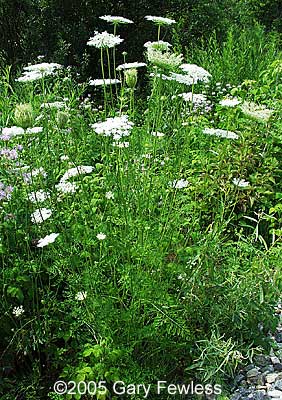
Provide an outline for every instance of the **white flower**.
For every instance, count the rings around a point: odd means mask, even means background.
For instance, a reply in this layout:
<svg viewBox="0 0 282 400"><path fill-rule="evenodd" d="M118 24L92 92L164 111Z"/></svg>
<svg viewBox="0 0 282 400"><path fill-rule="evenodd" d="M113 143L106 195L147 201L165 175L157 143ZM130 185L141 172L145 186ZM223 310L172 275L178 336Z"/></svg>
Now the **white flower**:
<svg viewBox="0 0 282 400"><path fill-rule="evenodd" d="M126 63L119 65L116 69L117 71L129 69L134 69L146 66L148 64L144 63L138 62L133 62L131 63Z"/></svg>
<svg viewBox="0 0 282 400"><path fill-rule="evenodd" d="M111 48L121 43L125 39L121 39L120 36L116 36L105 31L101 33L100 33L96 31L95 30L93 38L92 36L87 43L87 45L96 47L97 48Z"/></svg>
<svg viewBox="0 0 282 400"><path fill-rule="evenodd" d="M92 172L94 168L93 166L87 166L81 165L83 166L78 166L74 168L71 168L65 172L65 173L60 180L60 182L63 182L67 180L72 177L82 174L87 174Z"/></svg>
<svg viewBox="0 0 282 400"><path fill-rule="evenodd" d="M74 183L66 181L60 181L56 186L55 184L56 189L60 192L65 193L63 194L70 193L75 193L78 187L76 183Z"/></svg>
<svg viewBox="0 0 282 400"><path fill-rule="evenodd" d="M179 189L186 188L188 186L189 182L187 180L181 179L179 180L175 180L171 182L169 182L170 186L174 188Z"/></svg>
<svg viewBox="0 0 282 400"><path fill-rule="evenodd" d="M60 64L54 63L40 63L38 64L30 65L26 67L24 67L24 70L30 72L39 72L43 74L49 74L54 72L55 70L63 68L64 67Z"/></svg>
<svg viewBox="0 0 282 400"><path fill-rule="evenodd" d="M180 69L182 69L185 74L186 75L193 80L194 85L195 84L199 81L206 82L208 82L211 77L211 74L203 68L194 64L182 64L181 66L180 64Z"/></svg>
<svg viewBox="0 0 282 400"><path fill-rule="evenodd" d="M172 53L168 51L158 50L152 47L148 47L147 50L147 57L149 62L155 65L160 68L170 69L172 70L178 67L183 61L183 55L181 54L178 55L174 53Z"/></svg>
<svg viewBox="0 0 282 400"><path fill-rule="evenodd" d="M28 195L28 199L33 203L46 201L45 200L50 197L50 195L49 193L42 190L40 190L38 191L29 193Z"/></svg>
<svg viewBox="0 0 282 400"><path fill-rule="evenodd" d="M171 80L173 80L179 83L184 84L190 86L194 84L195 83L193 79L193 78L189 77L191 76L175 73L171 73Z"/></svg>
<svg viewBox="0 0 282 400"><path fill-rule="evenodd" d="M238 178L234 178L232 182L233 182L233 184L241 188L244 188L249 186L250 184L249 182L243 179Z"/></svg>
<svg viewBox="0 0 282 400"><path fill-rule="evenodd" d="M41 133L43 131L43 127L35 127L31 128L27 128L26 130L26 133L31 134Z"/></svg>
<svg viewBox="0 0 282 400"><path fill-rule="evenodd" d="M24 135L25 132L23 128L15 126L11 126L13 127L7 127L2 129L2 133L0 138L3 140L8 140L12 138L13 137L17 136Z"/></svg>
<svg viewBox="0 0 282 400"><path fill-rule="evenodd" d="M46 108L53 109L51 108L61 109L66 107L66 104L64 102L56 101L54 102L50 102L41 104L41 107L39 108Z"/></svg>
<svg viewBox="0 0 282 400"><path fill-rule="evenodd" d="M218 103L222 106L227 107L234 107L240 104L242 102L236 98L227 98L222 100Z"/></svg>
<svg viewBox="0 0 282 400"><path fill-rule="evenodd" d="M107 236L103 233L100 233L96 235L97 239L100 240L104 240L106 237Z"/></svg>
<svg viewBox="0 0 282 400"><path fill-rule="evenodd" d="M237 134L231 131L226 131L228 130L210 128L205 128L203 131L203 133L210 135L214 135L220 137L231 139L238 139L239 137Z"/></svg>
<svg viewBox="0 0 282 400"><path fill-rule="evenodd" d="M119 137L128 136L130 135L130 131L131 131L134 124L128 120L128 115L124 115L120 117L111 117L106 119L106 121L93 124L91 126L95 131L98 134L100 134L104 136L110 136L119 135Z"/></svg>
<svg viewBox="0 0 282 400"><path fill-rule="evenodd" d="M114 147L123 148L128 148L129 146L129 142L116 142L112 144Z"/></svg>
<svg viewBox="0 0 282 400"><path fill-rule="evenodd" d="M36 223L39 224L46 220L52 215L52 211L50 209L44 208L40 208L36 210L31 214L31 219L32 223Z"/></svg>
<svg viewBox="0 0 282 400"><path fill-rule="evenodd" d="M89 81L89 85L94 86L101 86L108 85L117 84L121 83L121 81L117 79L94 79Z"/></svg>
<svg viewBox="0 0 282 400"><path fill-rule="evenodd" d="M18 307L14 307L12 312L15 316L16 317L20 317L25 311L22 305Z"/></svg>
<svg viewBox="0 0 282 400"><path fill-rule="evenodd" d="M241 106L241 110L246 114L256 119L267 122L272 115L274 111L270 109L267 109L266 106L262 105L257 105L257 104L253 102L249 102L245 101Z"/></svg>
<svg viewBox="0 0 282 400"><path fill-rule="evenodd" d="M168 51L169 49L172 45L168 42L160 40L161 41L152 41L154 42L149 41L144 44L144 47L148 49L149 48L151 48L155 50L164 51Z"/></svg>
<svg viewBox="0 0 282 400"><path fill-rule="evenodd" d="M54 242L59 235L59 233L50 233L52 234L48 235L41 239L39 239L37 246L39 248L45 247L47 245Z"/></svg>
<svg viewBox="0 0 282 400"><path fill-rule="evenodd" d="M114 193L111 191L107 191L105 195L106 199L111 200L109 199L114 199Z"/></svg>
<svg viewBox="0 0 282 400"><path fill-rule="evenodd" d="M99 17L99 18L115 25L122 24L129 24L134 23L133 21L123 17L118 16L114 16L107 15Z"/></svg>
<svg viewBox="0 0 282 400"><path fill-rule="evenodd" d="M25 183L30 184L32 181L33 177L35 177L39 175L43 176L41 177L46 177L47 175L47 174L43 168L44 167L40 167L40 168L35 169L30 172L23 172L23 174L22 175L25 182Z"/></svg>
<svg viewBox="0 0 282 400"><path fill-rule="evenodd" d="M87 297L87 292L85 291L83 292L79 292L75 295L75 299L79 301L84 301Z"/></svg>
<svg viewBox="0 0 282 400"><path fill-rule="evenodd" d="M60 158L61 161L65 161L69 160L69 156L65 155L62 155Z"/></svg>
<svg viewBox="0 0 282 400"><path fill-rule="evenodd" d="M16 79L16 81L21 82L31 82L42 78L43 77L54 74L56 70L63 68L63 66L59 64L53 63L39 63L41 64L36 64L25 67L24 70L25 71L22 76Z"/></svg>
<svg viewBox="0 0 282 400"><path fill-rule="evenodd" d="M145 16L145 19L154 23L158 25L169 25L174 24L177 22L173 19L163 17L153 16L152 16L148 15L150 16Z"/></svg>
<svg viewBox="0 0 282 400"><path fill-rule="evenodd" d="M151 132L151 135L155 137L163 137L166 135L164 133L160 132Z"/></svg>

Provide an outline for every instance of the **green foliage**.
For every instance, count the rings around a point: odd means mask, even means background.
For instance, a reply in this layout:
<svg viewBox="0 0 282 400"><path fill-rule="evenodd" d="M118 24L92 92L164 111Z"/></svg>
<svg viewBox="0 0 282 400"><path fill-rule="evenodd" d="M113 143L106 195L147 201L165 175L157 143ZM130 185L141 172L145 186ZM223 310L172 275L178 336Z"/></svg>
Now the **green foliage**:
<svg viewBox="0 0 282 400"><path fill-rule="evenodd" d="M0 391L3 399L19 396L58 399L52 388L56 380L75 381L105 381L107 393L97 393L96 399L113 398L112 384L116 381L153 383L162 378L172 382L194 382L225 383L236 367L261 348L270 346L266 336L278 323L272 312L282 290L281 272L282 190L280 162L282 127L279 117L281 108L281 61L273 37L266 35L258 25L251 31L246 31L236 38L232 29L222 47L213 35L208 48L198 47L187 51L187 62L198 62L212 73L211 81L185 85L162 77L170 73L171 65L164 70L149 63L146 81L139 72L134 72L134 84L128 89L121 73L121 86L90 88L87 83L77 83L72 69L25 84L12 81L9 68L4 70L1 82L1 129L19 123L15 110L19 104L29 104L33 120L23 124L25 128L32 123L44 128L36 133L25 133L1 142L6 150L20 144L24 147L17 160L1 157L1 188L11 185L15 188L10 197L1 192L1 332L0 345L4 376ZM98 134L93 124L126 114L135 125L127 130L130 135L113 141L112 136ZM195 102L186 102L178 95L190 89L194 95L206 95L204 109L195 109ZM248 114L241 104L248 101L271 108L266 119L253 112ZM51 217L35 223L30 215L43 206L53 211ZM234 134L238 139L205 134L205 128L217 128ZM60 234L53 242L40 249L41 239L53 232ZM233 107L222 106L221 99L237 96L240 104ZM49 193L42 202L29 196L39 189ZM48 0L37 3L48 16L53 14ZM147 83L148 98L139 98L140 88ZM112 70L110 54L108 64L101 64L103 72ZM72 189L68 194L59 190L58 182ZM66 17L71 19L74 4L68 1L69 13ZM68 394L66 398L81 399L81 394ZM207 3L201 2L196 7L206 7ZM68 52L66 38L61 38ZM93 167L85 172L81 166ZM20 384L13 388L15 378ZM237 182L248 180L245 186Z"/></svg>

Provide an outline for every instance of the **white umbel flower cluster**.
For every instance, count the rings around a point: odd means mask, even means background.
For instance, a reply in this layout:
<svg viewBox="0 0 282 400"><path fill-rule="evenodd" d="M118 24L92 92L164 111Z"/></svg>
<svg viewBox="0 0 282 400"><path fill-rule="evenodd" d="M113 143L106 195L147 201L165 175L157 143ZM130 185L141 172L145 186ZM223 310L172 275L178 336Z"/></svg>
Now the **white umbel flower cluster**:
<svg viewBox="0 0 282 400"><path fill-rule="evenodd" d="M96 47L97 48L110 48L114 47L122 42L125 39L121 39L119 35L115 35L111 34L106 31L100 33L96 31L95 30L94 35L94 36L89 39L87 43L87 45Z"/></svg>
<svg viewBox="0 0 282 400"><path fill-rule="evenodd" d="M107 15L99 17L99 18L115 25L124 24L130 24L135 23L131 20L123 17L118 16L114 16Z"/></svg>
<svg viewBox="0 0 282 400"><path fill-rule="evenodd" d="M211 76L211 74L203 68L195 64L183 64L179 67L185 74L185 76L189 77L193 82L195 84L199 82L206 82L206 83L210 80Z"/></svg>
<svg viewBox="0 0 282 400"><path fill-rule="evenodd" d="M172 188L179 189L186 188L188 185L190 183L186 180L182 178L183 179L177 180L173 180L175 181L169 182L169 183Z"/></svg>
<svg viewBox="0 0 282 400"><path fill-rule="evenodd" d="M38 248L42 248L54 242L59 235L59 233L52 233L38 240L37 246Z"/></svg>
<svg viewBox="0 0 282 400"><path fill-rule="evenodd" d="M102 135L108 137L112 136L114 140L120 140L122 137L129 136L131 132L133 126L133 122L129 121L127 115L122 115L124 116L116 117L111 117L106 119L106 121L93 124L91 126L97 134Z"/></svg>
<svg viewBox="0 0 282 400"><path fill-rule="evenodd" d="M120 84L121 82L120 80L116 79L93 79L95 80L90 80L89 83L90 86L105 86L115 84Z"/></svg>
<svg viewBox="0 0 282 400"><path fill-rule="evenodd" d="M87 166L81 165L83 166L79 166L72 168L68 169L61 178L58 184L55 186L58 191L65 194L68 193L75 193L78 187L76 183L67 181L69 180L69 179L78 175L91 173L94 169L94 167L92 166Z"/></svg>
<svg viewBox="0 0 282 400"><path fill-rule="evenodd" d="M174 70L179 67L183 61L183 55L181 54L176 54L171 52L165 47L158 47L153 41L153 44L147 46L147 51L146 55L149 62L154 65L158 67L163 69Z"/></svg>
<svg viewBox="0 0 282 400"><path fill-rule="evenodd" d="M80 301L84 301L87 297L87 292L85 291L83 292L78 292L75 296L75 300Z"/></svg>
<svg viewBox="0 0 282 400"><path fill-rule="evenodd" d="M234 182L232 183L240 188L245 188L250 186L250 183L244 179L236 178L234 178L232 182Z"/></svg>
<svg viewBox="0 0 282 400"><path fill-rule="evenodd" d="M145 19L154 23L158 25L171 25L176 23L177 22L173 19L162 17L156 16L152 16L148 15L150 16L145 16Z"/></svg>
<svg viewBox="0 0 282 400"><path fill-rule="evenodd" d="M210 135L213 135L219 137L231 139L237 139L240 137L234 132L230 131L221 129L209 128L205 128L203 131L203 133Z"/></svg>
<svg viewBox="0 0 282 400"><path fill-rule="evenodd" d="M40 224L44 221L48 219L52 215L52 211L50 209L44 208L40 208L36 210L31 214L31 219L32 223L36 224Z"/></svg>
<svg viewBox="0 0 282 400"><path fill-rule="evenodd" d="M50 195L49 193L42 190L40 190L36 192L32 192L28 194L28 198L32 203L43 202L50 197Z"/></svg>
<svg viewBox="0 0 282 400"><path fill-rule="evenodd" d="M52 75L59 69L63 68L64 67L60 64L54 63L39 63L41 64L36 64L25 67L24 70L25 71L22 76L16 79L16 81L21 82L31 82L42 78L43 77L47 76Z"/></svg>
<svg viewBox="0 0 282 400"><path fill-rule="evenodd" d="M241 103L241 101L239 99L235 98L224 98L226 99L222 99L219 103L219 105L223 106L224 107L235 107Z"/></svg>
<svg viewBox="0 0 282 400"><path fill-rule="evenodd" d="M22 305L20 305L22 306L14 307L12 312L17 318L21 316L25 311Z"/></svg>
<svg viewBox="0 0 282 400"><path fill-rule="evenodd" d="M257 105L256 103L252 102L245 101L240 107L243 113L253 118L266 122L269 120L272 115L274 111L270 109L267 109L266 106L262 105Z"/></svg>
<svg viewBox="0 0 282 400"><path fill-rule="evenodd" d="M115 69L118 71L130 69L134 69L146 66L148 64L144 63L138 62L133 62L131 63L125 63L120 65Z"/></svg>

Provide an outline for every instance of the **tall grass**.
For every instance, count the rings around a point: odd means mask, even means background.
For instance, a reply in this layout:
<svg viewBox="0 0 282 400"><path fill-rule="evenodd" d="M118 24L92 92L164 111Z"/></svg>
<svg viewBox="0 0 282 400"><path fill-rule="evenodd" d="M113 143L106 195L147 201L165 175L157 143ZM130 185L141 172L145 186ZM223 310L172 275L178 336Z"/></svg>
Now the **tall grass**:
<svg viewBox="0 0 282 400"><path fill-rule="evenodd" d="M224 83L238 84L247 79L253 80L257 80L261 72L266 69L268 65L281 56L281 37L276 33L266 33L261 25L257 25L241 31L232 27L227 34L226 39L223 43L219 42L215 34L211 36L209 40L204 42L198 46L186 46L186 55L189 61L203 66L211 72L215 81L221 81Z"/></svg>

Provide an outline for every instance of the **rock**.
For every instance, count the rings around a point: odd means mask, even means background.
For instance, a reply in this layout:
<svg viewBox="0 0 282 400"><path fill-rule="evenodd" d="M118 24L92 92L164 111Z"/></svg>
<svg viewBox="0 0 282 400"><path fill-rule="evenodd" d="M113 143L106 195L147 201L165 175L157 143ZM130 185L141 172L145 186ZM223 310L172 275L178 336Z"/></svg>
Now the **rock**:
<svg viewBox="0 0 282 400"><path fill-rule="evenodd" d="M281 400L282 398L282 391L278 390L270 390L269 392L268 390L268 394L267 392L268 396L269 396L273 398L279 399Z"/></svg>
<svg viewBox="0 0 282 400"><path fill-rule="evenodd" d="M277 380L274 385L274 388L278 390L281 390L282 392L282 380L280 379L281 380Z"/></svg>
<svg viewBox="0 0 282 400"><path fill-rule="evenodd" d="M256 391L253 395L252 399L255 400L264 400L265 398L265 396L266 392L258 391Z"/></svg>
<svg viewBox="0 0 282 400"><path fill-rule="evenodd" d="M248 370L246 375L248 379L256 377L259 375L259 369L257 368L253 368L249 370Z"/></svg>
<svg viewBox="0 0 282 400"><path fill-rule="evenodd" d="M276 373L269 373L271 374L267 374L265 378L266 378L266 382L268 383L272 383L275 382L276 378L277 380L278 374Z"/></svg>
<svg viewBox="0 0 282 400"><path fill-rule="evenodd" d="M282 343L282 332L277 332L275 336L275 339L277 343Z"/></svg>
<svg viewBox="0 0 282 400"><path fill-rule="evenodd" d="M279 364L280 362L279 358L277 356L273 356L272 358L271 356L271 360L272 364Z"/></svg>
<svg viewBox="0 0 282 400"><path fill-rule="evenodd" d="M282 370L282 365L280 362L274 365L274 370L278 372L281 372Z"/></svg>
<svg viewBox="0 0 282 400"><path fill-rule="evenodd" d="M241 383L245 378L246 377L242 374L238 374L238 376L237 374L234 380L235 381L235 385L237 385Z"/></svg>
<svg viewBox="0 0 282 400"><path fill-rule="evenodd" d="M254 357L254 361L256 365L260 367L264 367L270 364L270 357L265 355L258 355ZM279 360L278 361L279 363Z"/></svg>
<svg viewBox="0 0 282 400"><path fill-rule="evenodd" d="M245 367L245 371L247 372L252 369L256 367L255 366L254 364L249 364L249 365Z"/></svg>
<svg viewBox="0 0 282 400"><path fill-rule="evenodd" d="M274 372L274 368L273 365L269 365L261 369L262 372L267 372L271 373Z"/></svg>

